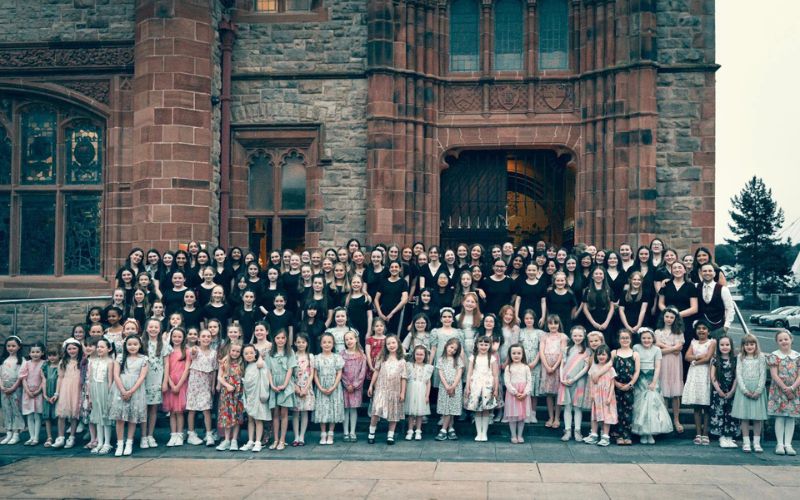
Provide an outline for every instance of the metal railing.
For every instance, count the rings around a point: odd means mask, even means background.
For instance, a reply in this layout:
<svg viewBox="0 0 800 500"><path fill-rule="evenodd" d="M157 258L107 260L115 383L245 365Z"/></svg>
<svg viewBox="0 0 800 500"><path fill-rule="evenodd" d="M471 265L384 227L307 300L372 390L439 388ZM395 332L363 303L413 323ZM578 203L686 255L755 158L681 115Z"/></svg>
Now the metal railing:
<svg viewBox="0 0 800 500"><path fill-rule="evenodd" d="M742 327L745 334L746 335L751 333L747 324L742 315L737 303L734 300L733 304L734 304L735 317L740 323Z"/></svg>
<svg viewBox="0 0 800 500"><path fill-rule="evenodd" d="M104 296L72 297L46 298L22 299L14 299L0 300L0 307L5 306L13 306L12 315L11 331L13 335L18 335L18 306L26 304L43 304L42 312L43 318L43 334L45 346L47 344L48 336L48 304L58 303L79 302L87 302L91 301L95 303L87 304L84 312L88 313L89 309L97 305L96 303L108 303L113 298L109 295Z"/></svg>

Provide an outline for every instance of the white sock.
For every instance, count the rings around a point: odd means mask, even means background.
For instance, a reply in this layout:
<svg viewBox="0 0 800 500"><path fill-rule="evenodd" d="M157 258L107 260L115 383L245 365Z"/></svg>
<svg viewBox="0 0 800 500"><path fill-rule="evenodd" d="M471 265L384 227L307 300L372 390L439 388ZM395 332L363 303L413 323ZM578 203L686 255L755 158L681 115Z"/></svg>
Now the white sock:
<svg viewBox="0 0 800 500"><path fill-rule="evenodd" d="M491 414L490 414L483 417L483 437L484 439L488 439L488 430L493 418Z"/></svg>
<svg viewBox="0 0 800 500"><path fill-rule="evenodd" d="M756 446L760 446L761 437L758 435L754 435L753 438L753 445Z"/></svg>
<svg viewBox="0 0 800 500"><path fill-rule="evenodd" d="M393 432L395 431L388 431L387 433L387 437L392 438L393 438L395 433Z"/></svg>
<svg viewBox="0 0 800 500"><path fill-rule="evenodd" d="M104 426L103 426L105 437L105 442L108 446L109 445L111 444L112 426L108 425Z"/></svg>
<svg viewBox="0 0 800 500"><path fill-rule="evenodd" d="M374 435L376 432L377 426L375 425L370 425L369 428L369 433L370 435Z"/></svg>
<svg viewBox="0 0 800 500"><path fill-rule="evenodd" d="M357 412L357 408L352 408L349 410L351 414L350 421L350 435L355 435L356 433L357 420L358 418Z"/></svg>
<svg viewBox="0 0 800 500"><path fill-rule="evenodd" d="M775 434L778 446L784 446L785 422L786 421L785 417L777 416L774 423Z"/></svg>
<svg viewBox="0 0 800 500"><path fill-rule="evenodd" d="M573 413L574 419L574 431L579 432L580 434L582 422L582 410L578 408L575 408Z"/></svg>
<svg viewBox="0 0 800 500"><path fill-rule="evenodd" d="M563 419L565 427L565 431L571 431L572 421L572 404L565 404L563 412Z"/></svg>
<svg viewBox="0 0 800 500"><path fill-rule="evenodd" d="M28 428L30 436L30 439L37 439L38 437L39 436L35 434L35 414L31 414L27 415L26 418Z"/></svg>
<svg viewBox="0 0 800 500"><path fill-rule="evenodd" d="M509 422L509 426L512 440L516 440L517 438L517 423L515 422Z"/></svg>
<svg viewBox="0 0 800 500"><path fill-rule="evenodd" d="M523 420L518 422L517 423L517 434L518 438L524 438L524 433L525 421Z"/></svg>
<svg viewBox="0 0 800 500"><path fill-rule="evenodd" d="M784 433L783 442L785 446L792 446L792 442L795 428L795 419L790 417L786 418Z"/></svg>
<svg viewBox="0 0 800 500"><path fill-rule="evenodd" d="M743 445L745 446L749 446L751 441L749 436L743 436Z"/></svg>
<svg viewBox="0 0 800 500"><path fill-rule="evenodd" d="M484 418L480 415L476 414L474 417L475 426L476 430L476 436L479 440L481 438L482 424L482 418Z"/></svg>
<svg viewBox="0 0 800 500"><path fill-rule="evenodd" d="M344 412L343 429L344 435L347 436L349 432L349 425L350 415L349 408L345 408Z"/></svg>

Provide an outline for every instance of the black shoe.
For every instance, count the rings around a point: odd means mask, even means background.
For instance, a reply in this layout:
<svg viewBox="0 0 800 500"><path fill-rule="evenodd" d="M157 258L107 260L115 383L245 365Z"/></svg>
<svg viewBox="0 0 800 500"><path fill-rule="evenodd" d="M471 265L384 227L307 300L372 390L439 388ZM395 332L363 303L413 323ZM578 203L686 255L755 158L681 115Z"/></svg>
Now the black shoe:
<svg viewBox="0 0 800 500"><path fill-rule="evenodd" d="M387 436L387 440L386 441L387 445L394 445L395 443L395 441L394 436Z"/></svg>
<svg viewBox="0 0 800 500"><path fill-rule="evenodd" d="M375 435L373 434L369 434L368 437L368 443L371 444L375 444Z"/></svg>

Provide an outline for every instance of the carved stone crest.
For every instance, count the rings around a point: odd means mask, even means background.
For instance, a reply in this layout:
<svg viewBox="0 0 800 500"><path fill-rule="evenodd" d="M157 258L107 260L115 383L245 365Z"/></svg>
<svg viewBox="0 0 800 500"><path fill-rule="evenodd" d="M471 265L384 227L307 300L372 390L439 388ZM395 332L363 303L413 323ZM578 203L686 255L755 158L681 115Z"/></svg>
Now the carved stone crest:
<svg viewBox="0 0 800 500"><path fill-rule="evenodd" d="M463 86L448 87L447 94L446 109L449 111L459 111L463 112L480 110L480 88L477 86Z"/></svg>

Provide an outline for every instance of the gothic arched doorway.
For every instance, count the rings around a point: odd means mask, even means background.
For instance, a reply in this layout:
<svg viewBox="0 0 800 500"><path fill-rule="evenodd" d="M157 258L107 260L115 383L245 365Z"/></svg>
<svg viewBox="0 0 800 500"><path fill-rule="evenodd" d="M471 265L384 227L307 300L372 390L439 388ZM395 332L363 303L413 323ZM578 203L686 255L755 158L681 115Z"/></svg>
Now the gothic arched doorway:
<svg viewBox="0 0 800 500"><path fill-rule="evenodd" d="M441 216L441 245L453 248L460 242L490 244L511 240L517 245L534 243L540 239L559 245L571 245L574 235L575 181L574 167L567 165L568 156L560 156L553 150L517 150L513 151L464 151L456 158L448 158L449 167L443 171L441 178L440 212Z"/></svg>

